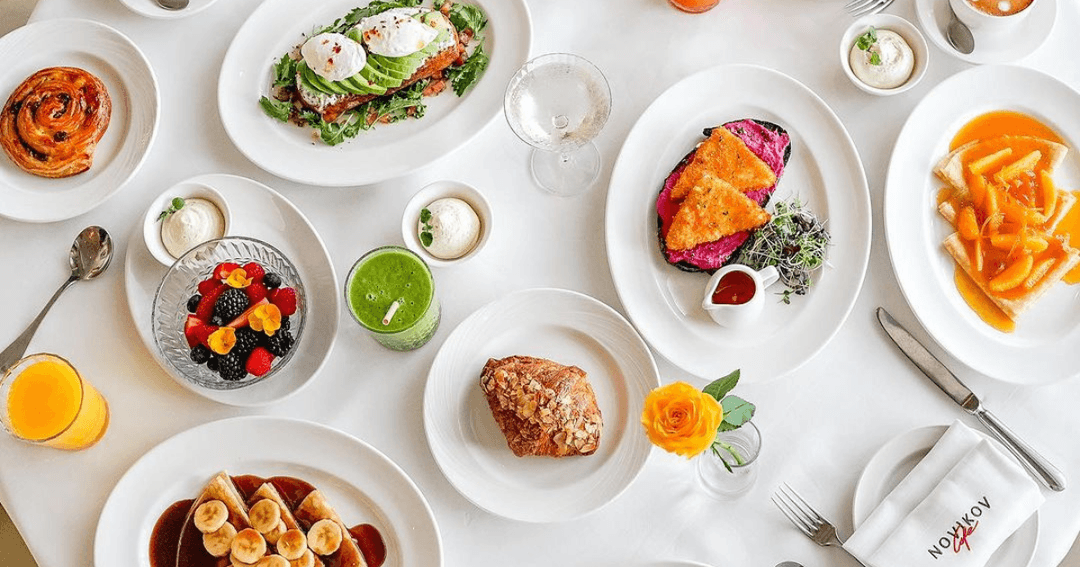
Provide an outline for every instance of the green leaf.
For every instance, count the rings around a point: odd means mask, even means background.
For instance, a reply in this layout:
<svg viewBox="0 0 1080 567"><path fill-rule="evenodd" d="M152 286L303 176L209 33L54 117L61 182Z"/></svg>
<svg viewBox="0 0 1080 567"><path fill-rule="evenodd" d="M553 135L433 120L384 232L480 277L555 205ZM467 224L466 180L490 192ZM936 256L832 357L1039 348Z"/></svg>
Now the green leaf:
<svg viewBox="0 0 1080 567"><path fill-rule="evenodd" d="M483 74L490 62L489 56L485 53L483 43L481 42L463 65L451 68L447 70L447 77L450 79L453 90L459 97L464 95L479 79Z"/></svg>
<svg viewBox="0 0 1080 567"><path fill-rule="evenodd" d="M870 59L871 65L879 66L882 62L881 60L880 53L876 52L872 52Z"/></svg>
<svg viewBox="0 0 1080 567"><path fill-rule="evenodd" d="M430 221L432 214L427 208L423 208L420 212L420 216L419 218L422 223L427 223Z"/></svg>
<svg viewBox="0 0 1080 567"><path fill-rule="evenodd" d="M868 31L858 37L856 41L856 46L863 51L867 51L871 46L877 42L877 37L876 30L872 25Z"/></svg>
<svg viewBox="0 0 1080 567"><path fill-rule="evenodd" d="M756 408L753 404L735 395L729 395L723 399L721 403L724 413L723 421L720 428L721 431L736 429L752 419ZM725 429L725 424L730 427Z"/></svg>
<svg viewBox="0 0 1080 567"><path fill-rule="evenodd" d="M183 208L185 201L179 197L174 197L170 202L170 206L159 214L157 221L159 222Z"/></svg>
<svg viewBox="0 0 1080 567"><path fill-rule="evenodd" d="M718 379L703 388L703 392L713 397L718 401L723 400L725 395L733 389L738 384L741 372L737 369L728 375Z"/></svg>
<svg viewBox="0 0 1080 567"><path fill-rule="evenodd" d="M185 204L184 198L176 197L171 200L173 212L180 210Z"/></svg>
<svg viewBox="0 0 1080 567"><path fill-rule="evenodd" d="M420 237L422 244L426 247L431 245L433 241L433 235L429 232L425 231L420 233Z"/></svg>
<svg viewBox="0 0 1080 567"><path fill-rule="evenodd" d="M465 4L459 4L455 3L450 6L449 18L458 31L472 30L474 36L484 29L488 22L485 14L478 6Z"/></svg>
<svg viewBox="0 0 1080 567"><path fill-rule="evenodd" d="M259 103L265 113L269 116L283 122L287 122L293 110L293 104L289 101L278 101L264 96L260 98Z"/></svg>
<svg viewBox="0 0 1080 567"><path fill-rule="evenodd" d="M339 33L343 33L358 23L361 19L384 12L390 9L404 7L415 7L421 4L423 0L375 0L365 6L353 9L350 13L343 18L340 18L330 25L315 31L312 35L331 32Z"/></svg>
<svg viewBox="0 0 1080 567"><path fill-rule="evenodd" d="M289 54L285 54L274 66L274 79L273 86L278 87L293 86L296 80L297 66L298 61L291 58Z"/></svg>

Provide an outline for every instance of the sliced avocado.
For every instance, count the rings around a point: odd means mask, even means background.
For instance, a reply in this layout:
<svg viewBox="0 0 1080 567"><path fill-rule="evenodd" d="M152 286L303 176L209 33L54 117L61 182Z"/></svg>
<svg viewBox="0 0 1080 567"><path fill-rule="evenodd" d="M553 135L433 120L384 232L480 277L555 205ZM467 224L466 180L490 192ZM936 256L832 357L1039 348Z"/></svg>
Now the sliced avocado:
<svg viewBox="0 0 1080 567"><path fill-rule="evenodd" d="M369 94L380 95L385 94L387 88L375 84L358 74L343 80L342 83L347 89L354 89L353 92L360 94Z"/></svg>
<svg viewBox="0 0 1080 567"><path fill-rule="evenodd" d="M403 81L408 78L412 74L386 65L378 56L374 55L368 57L368 64L385 75L399 79Z"/></svg>
<svg viewBox="0 0 1080 567"><path fill-rule="evenodd" d="M389 89L401 86L402 80L385 74L373 67L370 62L360 71L360 75L364 78L375 84Z"/></svg>
<svg viewBox="0 0 1080 567"><path fill-rule="evenodd" d="M305 86L312 90L314 90L326 94L335 94L323 85L315 73L308 67L304 61L300 61L297 66L297 72Z"/></svg>
<svg viewBox="0 0 1080 567"><path fill-rule="evenodd" d="M374 59L380 69L392 70L407 74L406 76L411 75L415 70L411 64L406 60L412 56L394 57L388 57L375 54L370 54L369 61Z"/></svg>
<svg viewBox="0 0 1080 567"><path fill-rule="evenodd" d="M358 25L351 28L347 31L345 35L349 38L359 43L363 43L362 38L362 33Z"/></svg>

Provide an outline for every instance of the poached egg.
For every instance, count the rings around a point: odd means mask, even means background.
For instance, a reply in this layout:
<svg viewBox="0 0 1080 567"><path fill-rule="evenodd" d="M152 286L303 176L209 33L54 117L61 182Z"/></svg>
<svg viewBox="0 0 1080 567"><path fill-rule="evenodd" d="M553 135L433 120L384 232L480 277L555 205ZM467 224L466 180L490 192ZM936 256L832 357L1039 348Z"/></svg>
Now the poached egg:
<svg viewBox="0 0 1080 567"><path fill-rule="evenodd" d="M416 8L394 8L373 16L362 19L354 29L358 31L368 49L372 53L388 57L403 57L421 50L438 36L438 30L412 17L421 11Z"/></svg>
<svg viewBox="0 0 1080 567"><path fill-rule="evenodd" d="M366 66L367 54L361 44L342 34L334 33L325 33L314 36L304 43L301 49L301 54L308 67L319 76L331 81L340 81L358 73Z"/></svg>

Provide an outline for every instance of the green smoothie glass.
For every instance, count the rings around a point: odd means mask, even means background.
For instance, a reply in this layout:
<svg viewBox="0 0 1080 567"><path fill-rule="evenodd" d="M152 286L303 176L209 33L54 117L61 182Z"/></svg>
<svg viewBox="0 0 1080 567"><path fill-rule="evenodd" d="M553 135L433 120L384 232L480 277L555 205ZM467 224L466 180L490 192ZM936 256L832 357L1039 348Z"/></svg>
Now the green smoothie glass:
<svg viewBox="0 0 1080 567"><path fill-rule="evenodd" d="M351 269L345 284L345 298L351 313L358 323L372 333L373 337L386 348L399 351L413 350L426 344L434 334L440 321L440 306L435 292L433 275L424 260L408 249L396 246L386 246L372 250L360 258Z"/></svg>

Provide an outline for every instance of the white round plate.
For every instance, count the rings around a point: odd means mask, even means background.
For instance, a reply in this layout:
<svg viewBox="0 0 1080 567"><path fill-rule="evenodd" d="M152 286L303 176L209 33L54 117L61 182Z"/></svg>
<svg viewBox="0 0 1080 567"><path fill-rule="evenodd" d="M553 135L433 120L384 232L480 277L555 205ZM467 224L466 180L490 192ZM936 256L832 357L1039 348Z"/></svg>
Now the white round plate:
<svg viewBox="0 0 1080 567"><path fill-rule="evenodd" d="M1030 8L1034 11L1026 17L1010 32L998 34L974 31L975 48L971 54L962 54L950 46L945 36L945 30L950 19L949 0L915 0L918 21L925 34L932 42L949 55L970 63L980 64L1013 62L1029 55L1041 46L1050 35L1057 18L1057 0L1039 0Z"/></svg>
<svg viewBox="0 0 1080 567"><path fill-rule="evenodd" d="M894 488L898 485L925 456L947 430L948 426L941 425L918 428L897 436L884 445L871 459L863 470L856 487L853 499L853 524L857 529ZM1023 567L1028 565L1035 551L1039 536L1038 511L1006 540L988 561L985 567ZM1007 453L1003 446L980 431L975 431L985 438L990 440L1002 451Z"/></svg>
<svg viewBox="0 0 1080 567"><path fill-rule="evenodd" d="M1055 170L1055 183L1066 188L1080 187L1080 112L1080 94L1058 80L1034 70L1010 66L981 66L959 73L939 84L916 106L897 139L888 170L884 204L885 233L894 270L904 296L925 330L949 353L974 370L1003 381L1028 385L1043 384L1070 378L1080 373L1075 354L1080 347L1080 303L1077 288L1059 283L1017 319L1015 332L1007 334L996 331L980 319L961 297L954 284L954 262L941 243L953 230L937 211L937 193L944 184L933 175L932 168L948 151L950 140L963 125L978 115L995 110L1014 110L1034 116L1063 136L1070 149L1062 165Z"/></svg>
<svg viewBox="0 0 1080 567"><path fill-rule="evenodd" d="M368 184L396 177L430 163L467 142L500 113L506 83L529 58L532 31L529 11L524 0L466 0L484 10L490 21L482 35L486 35L485 50L491 57L490 65L478 83L461 98L450 90L425 100L428 107L424 118L379 126L333 148L312 137L312 129L284 123L267 116L258 104L260 97L268 94L274 63L303 40L314 28L332 23L358 5L356 0L330 0L316 4L291 0L265 0L239 29L225 56L218 85L219 111L228 135L243 154L261 168L280 177L307 184L323 186L352 186Z"/></svg>
<svg viewBox="0 0 1080 567"><path fill-rule="evenodd" d="M196 498L205 484L223 469L234 475L293 476L309 482L324 493L347 526L367 522L378 528L388 546L385 567L438 567L442 565L441 540L432 511L419 489L400 467L372 446L336 429L306 421L262 416L251 416L222 420L198 426L168 439L146 453L123 476L109 496L99 518L93 550L95 567L133 566L149 567L149 541L158 517L174 502ZM273 449L288 444L288 452Z"/></svg>
<svg viewBox="0 0 1080 567"><path fill-rule="evenodd" d="M204 10L218 0L190 0L188 7L182 10L169 10L161 7L156 0L119 0L129 9L143 16L156 19L177 19L191 16Z"/></svg>
<svg viewBox="0 0 1080 567"><path fill-rule="evenodd" d="M198 387L172 372L157 350L151 324L154 297L167 269L150 254L142 237L142 224L138 222L129 239L125 265L125 287L128 303L138 334L159 365L178 383L203 396L221 403L236 406L262 406L280 401L296 393L312 381L324 364L332 349L338 325L340 291L331 259L320 237L308 220L292 203L265 185L243 177L221 174L208 174L186 180L176 185L192 183L208 185L223 195L233 213L231 234L263 240L278 248L293 262L304 284L308 305L306 331L288 365L271 378L237 390L214 390Z"/></svg>
<svg viewBox="0 0 1080 567"><path fill-rule="evenodd" d="M97 146L91 168L78 175L57 179L38 177L22 171L4 153L0 151L0 216L27 222L52 222L71 218L93 209L124 187L140 168L155 138L160 103L157 82L148 60L133 42L115 29L93 21L77 19L50 19L29 24L0 38L0 53L5 53L5 64L0 70L0 100L5 101L26 78L43 68L65 66L82 68L96 76L105 84L112 103L112 112L108 128Z"/></svg>
<svg viewBox="0 0 1080 567"><path fill-rule="evenodd" d="M821 350L837 332L854 305L866 271L871 243L871 210L867 184L858 153L843 125L825 103L804 85L779 72L755 66L733 65L712 68L684 79L660 95L641 116L627 137L614 168L607 198L606 241L609 264L616 289L630 319L650 344L671 362L698 377L713 379L741 367L743 376L754 381L791 373ZM790 305L783 304L777 294L782 284L770 288L763 314L756 322L738 329L723 328L713 322L700 305L710 275L703 273L686 273L666 263L658 246L655 201L667 175L703 137L701 129L744 118L764 119L784 127L791 137L791 157L770 203L798 196L826 225L833 237L825 268L815 275L816 285L804 296L793 296Z"/></svg>
<svg viewBox="0 0 1080 567"><path fill-rule="evenodd" d="M553 289L530 289L512 293L475 311L451 333L432 363L424 395L424 425L429 444L441 471L464 496L486 511L513 519L531 522L554 522L580 517L603 506L623 492L642 469L652 448L638 421L646 394L659 385L658 371L647 345L618 313L598 300L572 291ZM584 369L594 390L604 423L599 449L592 455L560 458L514 456L495 421L480 386L480 374L488 359L516 355L540 357Z"/></svg>

